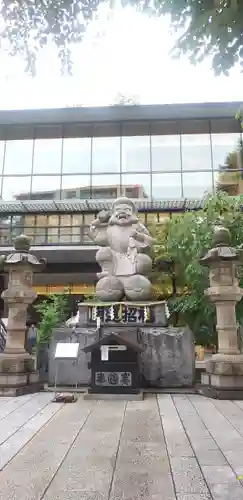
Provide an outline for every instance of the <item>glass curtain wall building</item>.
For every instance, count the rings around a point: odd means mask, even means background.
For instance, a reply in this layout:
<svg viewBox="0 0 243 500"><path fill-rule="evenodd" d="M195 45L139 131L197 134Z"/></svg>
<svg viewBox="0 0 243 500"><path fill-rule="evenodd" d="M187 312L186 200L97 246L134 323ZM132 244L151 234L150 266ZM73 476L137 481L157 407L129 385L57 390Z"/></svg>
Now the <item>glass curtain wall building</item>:
<svg viewBox="0 0 243 500"><path fill-rule="evenodd" d="M6 111L0 113L0 197L2 206L6 201L8 213L1 221L0 239L2 244L7 244L11 238L22 231L29 235L35 244L54 243L90 243L85 231L95 214L79 210L62 213L57 209L50 214L28 210L28 214L23 214L24 202L33 201L84 200L111 200L121 195L152 203L163 200L165 206L172 206L171 200L200 199L208 192L214 192L218 182L220 172L228 154L236 150L241 139L240 126L234 117L240 103L209 103L209 104L142 106L119 106L104 108L69 108L60 110ZM152 211L141 215L146 224L149 220L157 222L166 215ZM11 202L22 203L21 214L17 214L15 205L11 207Z"/></svg>
<svg viewBox="0 0 243 500"><path fill-rule="evenodd" d="M59 131L60 137L48 138L48 127L42 131L37 126L33 130L33 137L26 139L8 139L0 141L0 194L3 201L19 200L84 199L111 199L122 193L132 198L145 198L149 200L192 198L202 198L207 191L212 192L216 185L220 166L224 165L227 154L235 150L240 139L240 130L236 131L237 123L234 132L226 131L228 123L225 123L225 132L218 132L218 124L208 119L190 123L174 122L161 123L156 122L125 124L114 123L102 125L103 136L97 136L98 130L94 123L90 128L90 136L83 137L84 131L82 126L76 128L76 137L62 137L62 126ZM40 139L41 132L47 136Z"/></svg>
<svg viewBox="0 0 243 500"><path fill-rule="evenodd" d="M237 149L241 138L240 127L234 116L241 103L191 104L148 106L116 106L104 108L74 108L47 110L17 111L1 111L0 116L0 243L2 253L10 252L14 237L23 232L29 236L36 255L48 258L45 272L34 275L36 291L40 295L69 288L75 303L85 293L93 293L98 267L95 261L96 249L88 238L87 228L101 207L109 208L112 200L121 194L134 199L139 206L141 220L147 225L161 222L175 210L180 211L200 208L205 193L214 191L220 178L227 155ZM7 276L4 284L0 285L0 292L6 285Z"/></svg>

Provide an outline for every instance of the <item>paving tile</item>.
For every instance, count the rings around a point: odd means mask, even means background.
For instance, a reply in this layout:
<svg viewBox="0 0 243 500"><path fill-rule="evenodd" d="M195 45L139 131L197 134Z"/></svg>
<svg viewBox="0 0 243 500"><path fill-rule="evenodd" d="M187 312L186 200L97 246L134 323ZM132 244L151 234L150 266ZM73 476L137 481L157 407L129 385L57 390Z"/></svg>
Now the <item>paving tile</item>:
<svg viewBox="0 0 243 500"><path fill-rule="evenodd" d="M27 403L27 402L32 400L38 396L37 392L36 394L26 395L14 398L11 398L2 405L0 407L0 420L3 419L15 411L19 408ZM0 401L1 403L1 399L0 397Z"/></svg>
<svg viewBox="0 0 243 500"><path fill-rule="evenodd" d="M81 490L64 490L57 493L53 495L52 500L107 500L107 496L102 495L101 493L97 491L89 492ZM118 497L112 497L112 500L177 500L175 496L171 497L172 496L167 496L163 494L162 498L160 493L160 495L154 495L149 497L145 496L139 498L131 496L127 497L123 495Z"/></svg>
<svg viewBox="0 0 243 500"><path fill-rule="evenodd" d="M189 494L181 495L177 496L177 500L211 500L212 498L209 492L205 494Z"/></svg>
<svg viewBox="0 0 243 500"><path fill-rule="evenodd" d="M183 400L177 396L173 397L174 402L184 426L186 432L190 440L193 449L196 456L198 455L205 458L209 452L220 453L219 447L213 438L210 434L205 424L201 419L189 398Z"/></svg>
<svg viewBox="0 0 243 500"><path fill-rule="evenodd" d="M234 473L230 466L226 465L222 466L215 466L209 465L211 466L202 466L202 471L205 478L208 484L218 484L218 483L222 484L226 483L235 482L236 478Z"/></svg>
<svg viewBox="0 0 243 500"><path fill-rule="evenodd" d="M0 467L4 467L0 474L0 500L109 500L175 500L239 500L243 500L243 482L237 481L236 474L243 474L243 439L240 433L242 426L243 402L216 402L194 395L149 395L142 401L125 403L120 401L107 402L83 401L82 397L73 405L60 406L50 402L52 394L42 393L25 399L17 398L0 402L0 442L5 432L5 441L0 447ZM173 480L175 484L177 495L175 494Z"/></svg>
<svg viewBox="0 0 243 500"><path fill-rule="evenodd" d="M163 491L164 498L171 500L175 500L175 494L172 479L170 473L170 468L164 435L162 429L160 416L158 410L158 406L155 396L146 401L145 409L142 402L135 406L128 403L123 426L111 493L110 500L127 500L132 499L157 500ZM145 429L145 433L143 435L143 429Z"/></svg>
<svg viewBox="0 0 243 500"><path fill-rule="evenodd" d="M243 451L238 451L240 450L234 451L236 450L233 450L229 451L225 451L224 454L228 463L230 464L232 468L239 465L239 464L243 464Z"/></svg>
<svg viewBox="0 0 243 500"><path fill-rule="evenodd" d="M27 423L0 446L0 470L3 469L10 460L29 442L38 431L46 424L63 405L55 403L50 403L39 413L30 420Z"/></svg>
<svg viewBox="0 0 243 500"><path fill-rule="evenodd" d="M146 442L144 443L140 442L122 441L120 445L119 452L119 457L118 462L119 466L138 466L146 468L153 468L157 466L163 469L163 464L165 464L166 469L169 473L169 467L168 456L165 447L161 446L161 442Z"/></svg>
<svg viewBox="0 0 243 500"><path fill-rule="evenodd" d="M228 464L225 457L221 451L219 450L207 450L205 451L197 450L196 456L200 466L211 466L209 465L215 466L228 465Z"/></svg>
<svg viewBox="0 0 243 500"><path fill-rule="evenodd" d="M82 498L82 492L86 492L86 497L92 499L92 495L98 491L107 500L111 484L124 415L126 403L115 401L109 401L96 405L95 410L91 415L84 427L77 437L65 460L62 464L50 486L44 496L42 500L52 500L64 490L69 491L80 491L80 498ZM111 442L108 450L103 454L99 447L100 440ZM81 454L79 450L83 450Z"/></svg>
<svg viewBox="0 0 243 500"><path fill-rule="evenodd" d="M205 454L209 452L215 452L215 453L220 451L220 449L216 442L215 442L213 438L209 437L204 437L202 436L196 439L192 438L191 437L191 442L192 442L195 453L195 455L200 454Z"/></svg>
<svg viewBox="0 0 243 500"><path fill-rule="evenodd" d="M0 445L5 441L32 418L40 412L41 412L43 408L49 404L53 396L49 393L40 393L34 398L32 398L23 405L19 407L5 418L1 420L0 431Z"/></svg>
<svg viewBox="0 0 243 500"><path fill-rule="evenodd" d="M195 458L184 458L186 457L179 458L173 458L173 456L170 460L172 471L173 477L175 484L176 492L181 494L188 493L208 493L207 485L203 477L199 467Z"/></svg>
<svg viewBox="0 0 243 500"><path fill-rule="evenodd" d="M170 456L177 456L192 457L195 455L193 451L189 441L186 435L181 421L171 396L169 395L158 395L158 402L161 419L165 436L168 452Z"/></svg>
<svg viewBox="0 0 243 500"><path fill-rule="evenodd" d="M142 499L148 499L159 496L162 492L165 497L173 498L174 494L172 481L169 474L159 474L159 470L152 472L149 470L147 471L142 468L141 470L137 467L132 469L130 468L124 468L121 470L116 470L111 495L112 500L125 498Z"/></svg>
<svg viewBox="0 0 243 500"><path fill-rule="evenodd" d="M161 423L158 412L158 408L156 399L155 397L152 399L145 400L134 405L134 403L127 403L126 416L124 420L122 436L122 441L139 442L157 442L161 440L162 431L161 428Z"/></svg>
<svg viewBox="0 0 243 500"><path fill-rule="evenodd" d="M75 440L83 425L94 407L94 402L85 402L81 400L74 404L70 405L65 405L38 433L18 454L3 470L0 474L1 479L0 500L41 500L43 495Z"/></svg>
<svg viewBox="0 0 243 500"><path fill-rule="evenodd" d="M236 465L232 467L233 470L237 477L241 478L239 482L243 485L243 465Z"/></svg>
<svg viewBox="0 0 243 500"><path fill-rule="evenodd" d="M63 490L53 494L52 500L107 500L107 496L105 496L101 493L98 491L89 492L80 490ZM162 499L157 499L160 500Z"/></svg>
<svg viewBox="0 0 243 500"><path fill-rule="evenodd" d="M237 483L231 483L229 484L218 484L210 485L210 489L213 500L242 500L243 498L243 488Z"/></svg>
<svg viewBox="0 0 243 500"><path fill-rule="evenodd" d="M233 403L241 409L243 410L243 401L237 400L233 401Z"/></svg>

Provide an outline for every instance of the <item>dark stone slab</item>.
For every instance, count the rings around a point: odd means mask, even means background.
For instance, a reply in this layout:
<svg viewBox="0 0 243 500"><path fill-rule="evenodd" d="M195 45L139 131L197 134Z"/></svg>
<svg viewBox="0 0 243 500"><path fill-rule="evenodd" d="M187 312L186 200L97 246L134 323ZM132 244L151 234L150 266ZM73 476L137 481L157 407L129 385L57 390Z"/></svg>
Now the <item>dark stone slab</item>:
<svg viewBox="0 0 243 500"><path fill-rule="evenodd" d="M193 335L189 328L179 328L169 327L165 328L153 327L144 327L139 329L138 336L143 349L140 357L141 369L141 373L144 387L160 387L164 388L175 387L189 387L193 385L195 381L195 355Z"/></svg>
<svg viewBox="0 0 243 500"><path fill-rule="evenodd" d="M195 362L194 341L192 333L188 328L179 328L156 326L148 326L120 324L108 324L102 326L99 332L92 326L81 327L73 331L69 328L60 328L54 331L52 342L49 351L49 385L54 385L55 379L56 367L58 362L58 378L57 385L65 386L84 385L89 385L91 373L88 364L90 360L90 354L83 351L86 346L98 340L99 336L109 335L113 333L133 342L138 342L143 351L140 355L140 373L141 387L148 388L170 388L190 387L194 384L195 378ZM69 360L58 361L54 359L54 355L57 342L71 342L80 342L80 348L77 362Z"/></svg>
<svg viewBox="0 0 243 500"><path fill-rule="evenodd" d="M210 386L204 385L200 385L202 386L198 387L198 392L206 397L214 399L225 400L243 400L243 390L241 389L231 389L233 388L227 389L217 388Z"/></svg>
<svg viewBox="0 0 243 500"><path fill-rule="evenodd" d="M0 397L16 397L40 392L40 391L44 390L44 385L40 382L36 382L38 383L33 383L23 386L18 387L16 386L10 386L0 387Z"/></svg>
<svg viewBox="0 0 243 500"><path fill-rule="evenodd" d="M58 362L58 376L57 385L64 386L73 386L77 384L80 385L85 385L89 384L90 378L90 369L87 367L90 360L90 353L86 354L83 350L83 348L98 339L98 333L94 327L86 328L78 328L74 331L69 328L65 327L54 330L52 340L49 349L49 360L48 381L49 385L54 385L57 365ZM57 342L78 342L80 345L78 360L56 360L54 359Z"/></svg>

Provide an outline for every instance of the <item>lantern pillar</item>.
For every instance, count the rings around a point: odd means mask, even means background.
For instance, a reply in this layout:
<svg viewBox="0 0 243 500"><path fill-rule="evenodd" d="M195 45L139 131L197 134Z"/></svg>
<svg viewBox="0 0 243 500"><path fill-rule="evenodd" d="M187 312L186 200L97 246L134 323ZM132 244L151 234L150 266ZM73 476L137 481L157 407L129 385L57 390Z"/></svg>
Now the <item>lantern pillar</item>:
<svg viewBox="0 0 243 500"><path fill-rule="evenodd" d="M237 276L237 266L240 260L240 251L230 245L231 241L231 236L229 231L223 227L218 227L215 231L214 235L213 248L209 250L205 257L201 258L201 264L210 267L209 278L209 288L204 292L215 305L217 322L216 325L218 337L218 352L212 356L212 358L206 362L206 372L202 374L202 390L205 395L220 399L243 399L243 356L239 339L235 308L238 301L240 301L243 295L243 289L240 288Z"/></svg>
<svg viewBox="0 0 243 500"><path fill-rule="evenodd" d="M15 241L14 251L6 257L2 257L1 263L5 272L7 272L9 277L7 289L3 291L2 296L4 302L8 309L8 316L6 342L4 352L0 354L0 395L18 395L39 390L39 375L35 368L36 363L35 358L27 352L25 347L26 341L26 332L27 310L29 305L36 299L37 295L32 286L34 272L42 270L44 266L44 260L39 261L34 255L29 253L30 245L29 239L24 235L20 235Z"/></svg>

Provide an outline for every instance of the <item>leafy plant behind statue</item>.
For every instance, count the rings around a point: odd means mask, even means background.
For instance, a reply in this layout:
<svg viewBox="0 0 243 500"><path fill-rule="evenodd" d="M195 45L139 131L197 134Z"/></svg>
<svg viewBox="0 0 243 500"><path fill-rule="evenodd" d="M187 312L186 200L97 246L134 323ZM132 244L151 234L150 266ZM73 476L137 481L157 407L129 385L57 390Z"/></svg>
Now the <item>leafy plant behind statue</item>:
<svg viewBox="0 0 243 500"><path fill-rule="evenodd" d="M176 313L194 332L196 342L205 345L215 343L216 335L216 322L215 307L204 294L204 290L208 287L208 269L201 266L199 260L211 246L214 227L221 223L230 229L232 237L232 246L238 246L243 244L243 215L240 200L228 196L221 192L216 196L209 196L205 202L204 209L197 212L188 212L184 214L172 216L161 230L157 229L157 243L154 250L154 262L156 282L164 283L164 272L171 278L171 266L166 271L161 271L161 263L170 259L174 264L174 271L177 287L177 292L168 298L168 306L173 318ZM237 320L243 324L243 301L237 305ZM239 270L240 285L243 285L243 277L242 266Z"/></svg>
<svg viewBox="0 0 243 500"><path fill-rule="evenodd" d="M38 336L37 334L38 343L49 343L51 338L53 329L63 322L67 319L68 293L62 294L51 294L47 299L43 301L39 304L35 306L36 311L40 314L40 320L38 326Z"/></svg>

